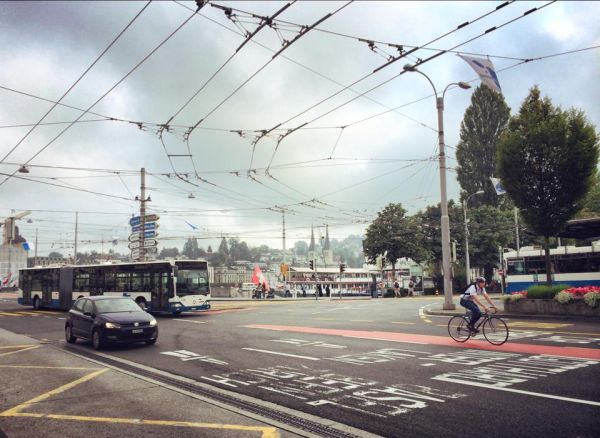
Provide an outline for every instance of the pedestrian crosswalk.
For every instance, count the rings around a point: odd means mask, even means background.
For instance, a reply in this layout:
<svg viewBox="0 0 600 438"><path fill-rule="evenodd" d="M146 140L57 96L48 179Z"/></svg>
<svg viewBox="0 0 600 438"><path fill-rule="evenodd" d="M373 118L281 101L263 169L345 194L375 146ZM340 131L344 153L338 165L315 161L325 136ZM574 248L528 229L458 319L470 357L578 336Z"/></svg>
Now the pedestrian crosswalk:
<svg viewBox="0 0 600 438"><path fill-rule="evenodd" d="M0 318L5 317L12 317L35 316L43 316L47 315L58 316L61 314L58 312L47 311L39 310L34 311L0 311Z"/></svg>

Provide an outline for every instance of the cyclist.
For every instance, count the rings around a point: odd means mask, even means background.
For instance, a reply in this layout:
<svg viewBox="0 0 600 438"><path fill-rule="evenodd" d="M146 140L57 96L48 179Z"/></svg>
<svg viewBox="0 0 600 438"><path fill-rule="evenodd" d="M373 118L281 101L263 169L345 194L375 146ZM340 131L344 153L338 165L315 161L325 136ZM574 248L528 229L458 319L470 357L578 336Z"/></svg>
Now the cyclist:
<svg viewBox="0 0 600 438"><path fill-rule="evenodd" d="M476 334L479 330L475 329L475 324L481 316L481 312L478 306L482 306L487 313L488 308L477 298L477 295L483 295L492 308L497 309L489 297L485 289L485 279L482 277L477 277L474 283L469 286L461 296L460 305L471 311L472 313L469 324L469 329Z"/></svg>

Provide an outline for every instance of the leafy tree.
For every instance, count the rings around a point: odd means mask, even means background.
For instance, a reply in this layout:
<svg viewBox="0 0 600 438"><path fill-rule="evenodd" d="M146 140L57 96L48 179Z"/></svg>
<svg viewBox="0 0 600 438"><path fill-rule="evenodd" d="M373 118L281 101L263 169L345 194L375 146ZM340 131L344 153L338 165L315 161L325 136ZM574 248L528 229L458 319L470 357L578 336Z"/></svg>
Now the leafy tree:
<svg viewBox="0 0 600 438"><path fill-rule="evenodd" d="M406 211L400 203L390 203L381 211L377 214L377 218L371 223L367 229L366 236L363 244L364 252L370 263L375 263L378 256L385 254L385 258L392 264L392 274L395 279L395 265L399 258L408 257L417 260L423 259L422 241L422 233L418 225L418 221L410 217L406 217Z"/></svg>
<svg viewBox="0 0 600 438"><path fill-rule="evenodd" d="M53 251L48 254L49 259L50 258L64 258L63 254L60 253L55 251Z"/></svg>
<svg viewBox="0 0 600 438"><path fill-rule="evenodd" d="M590 190L587 195L584 202L584 206L578 217L582 218L599 217L600 215L600 171L595 176Z"/></svg>
<svg viewBox="0 0 600 438"><path fill-rule="evenodd" d="M489 279L492 277L494 267L499 266L499 247L505 247L514 242L513 223L513 211L500 210L491 206L483 206L473 209L469 209L469 242L470 264L477 267L483 268L485 277Z"/></svg>
<svg viewBox="0 0 600 438"><path fill-rule="evenodd" d="M169 248L163 247L160 252L158 256L159 259L174 258L178 257L180 253L179 254L179 249L175 247L171 248Z"/></svg>
<svg viewBox="0 0 600 438"><path fill-rule="evenodd" d="M489 178L494 175L497 144L500 136L506 127L510 116L510 110L501 94L495 92L487 86L482 84L474 92L471 98L471 104L467 109L461 123L460 138L456 151L457 165L457 179L466 196L481 190L486 191L482 195L472 198L470 203L475 206L484 204L498 206L506 198L497 196Z"/></svg>
<svg viewBox="0 0 600 438"><path fill-rule="evenodd" d="M229 253L232 260L250 260L251 256L250 251L246 243L247 242L240 242L236 239L233 238L229 240Z"/></svg>
<svg viewBox="0 0 600 438"><path fill-rule="evenodd" d="M541 98L539 89L535 86L524 101L517 116L511 118L508 128L500 140L497 157L498 173L507 192L532 230L544 238L546 261L547 284L552 285L549 239L561 231L567 221L583 208L586 195L590 188L597 168L599 151L597 135L593 126L587 122L582 112L574 109L564 111L553 106L549 98Z"/></svg>
<svg viewBox="0 0 600 438"><path fill-rule="evenodd" d="M308 244L304 241L297 241L294 245L294 250L295 254L302 256L306 256L308 252Z"/></svg>
<svg viewBox="0 0 600 438"><path fill-rule="evenodd" d="M188 238L188 239L184 245L182 253L186 258L191 259L193 260L198 258L199 256L199 250L197 240L196 238Z"/></svg>

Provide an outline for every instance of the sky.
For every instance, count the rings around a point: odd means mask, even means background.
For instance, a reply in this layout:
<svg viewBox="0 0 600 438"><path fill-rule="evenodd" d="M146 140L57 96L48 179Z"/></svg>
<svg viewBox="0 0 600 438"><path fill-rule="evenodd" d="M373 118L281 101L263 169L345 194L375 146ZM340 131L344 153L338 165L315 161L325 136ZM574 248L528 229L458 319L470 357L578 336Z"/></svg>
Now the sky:
<svg viewBox="0 0 600 438"><path fill-rule="evenodd" d="M197 237L200 247L217 246L221 236L239 238L251 246L267 245L281 249L284 218L287 248L310 237L312 226L318 239L328 225L331 239L363 234L378 212L390 203L401 203L409 215L440 202L437 119L433 88L423 75L403 71L403 65L423 61L419 67L445 99L444 124L447 161L448 199L459 199L455 154L461 121L480 78L457 53L490 59L495 66L504 97L514 115L534 84L557 106L582 109L591 123L600 127L600 31L598 2L513 2L497 10L501 2L304 2L211 1L196 13L196 2L13 2L0 1L0 219L28 209L32 212L18 223L22 235L33 244L37 232L38 256L57 250L65 255L73 253L76 211L78 251L108 251L109 247L126 254L130 216L138 214L142 167L146 172L147 213L159 214L159 247L181 246L188 237ZM278 13L271 26L264 26L243 45L264 18ZM448 84L466 81L473 87L467 91ZM410 53L378 70L402 51ZM30 173L16 172L24 164Z"/></svg>

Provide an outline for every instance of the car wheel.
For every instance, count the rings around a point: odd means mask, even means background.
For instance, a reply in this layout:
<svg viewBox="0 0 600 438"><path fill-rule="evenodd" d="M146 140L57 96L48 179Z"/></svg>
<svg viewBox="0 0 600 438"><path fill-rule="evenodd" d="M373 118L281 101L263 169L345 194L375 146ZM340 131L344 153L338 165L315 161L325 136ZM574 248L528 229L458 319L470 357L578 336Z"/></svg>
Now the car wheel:
<svg viewBox="0 0 600 438"><path fill-rule="evenodd" d="M92 334L92 342L93 348L97 350L101 350L104 346L104 343L101 337L99 330L94 330Z"/></svg>
<svg viewBox="0 0 600 438"><path fill-rule="evenodd" d="M71 326L67 324L65 327L65 338L67 343L74 343L76 342L76 338L72 333Z"/></svg>
<svg viewBox="0 0 600 438"><path fill-rule="evenodd" d="M150 339L145 341L147 345L154 345L156 343L157 339Z"/></svg>
<svg viewBox="0 0 600 438"><path fill-rule="evenodd" d="M39 297L36 296L33 301L33 309L38 310L39 310L41 306L40 305L40 301Z"/></svg>

